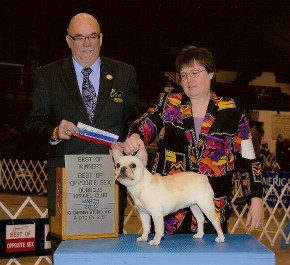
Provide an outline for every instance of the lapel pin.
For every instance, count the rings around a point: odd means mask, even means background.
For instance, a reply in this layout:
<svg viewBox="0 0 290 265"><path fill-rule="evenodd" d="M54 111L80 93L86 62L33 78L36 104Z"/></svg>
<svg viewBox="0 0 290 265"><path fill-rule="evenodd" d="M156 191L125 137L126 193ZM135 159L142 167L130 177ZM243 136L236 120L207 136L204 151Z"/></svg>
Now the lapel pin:
<svg viewBox="0 0 290 265"><path fill-rule="evenodd" d="M106 78L109 80L112 80L113 78L113 76L108 74L107 76L106 74Z"/></svg>
<svg viewBox="0 0 290 265"><path fill-rule="evenodd" d="M123 101L123 99L121 98L114 98L113 100L117 103L122 103Z"/></svg>

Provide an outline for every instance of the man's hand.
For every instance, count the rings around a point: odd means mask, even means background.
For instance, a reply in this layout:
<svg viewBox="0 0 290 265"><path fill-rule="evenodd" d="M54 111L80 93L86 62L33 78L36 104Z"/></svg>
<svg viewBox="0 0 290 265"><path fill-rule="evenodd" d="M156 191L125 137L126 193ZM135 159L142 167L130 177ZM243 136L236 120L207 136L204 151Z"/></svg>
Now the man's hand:
<svg viewBox="0 0 290 265"><path fill-rule="evenodd" d="M71 122L66 120L62 120L58 127L58 136L60 140L70 140L72 136L75 136L78 132L78 130L76 126Z"/></svg>

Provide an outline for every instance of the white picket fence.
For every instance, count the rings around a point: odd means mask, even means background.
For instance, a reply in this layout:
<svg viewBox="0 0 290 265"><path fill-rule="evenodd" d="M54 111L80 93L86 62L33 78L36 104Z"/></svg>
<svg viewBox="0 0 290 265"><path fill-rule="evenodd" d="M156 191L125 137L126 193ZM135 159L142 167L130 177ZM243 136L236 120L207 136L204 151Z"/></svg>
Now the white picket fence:
<svg viewBox="0 0 290 265"><path fill-rule="evenodd" d="M28 161L15 159L16 160L8 159L8 160L4 159L0 161L0 189L7 191L12 191L27 192L41 194L47 194L47 186L46 188L47 178L46 167L47 161L38 161L34 162L31 160Z"/></svg>
<svg viewBox="0 0 290 265"><path fill-rule="evenodd" d="M3 159L0 163L0 188L6 191L29 192L39 194L47 194L46 184L47 182L46 165L46 161L33 163L32 161L27 162L15 160L15 161ZM265 215L264 226L254 231L253 235L257 240L261 241L265 240L273 246L283 240L288 244L290 240L290 233L285 234L285 229L290 220L290 205L286 206L283 201L283 196L289 196L290 192L289 184L286 184L283 188L280 195L273 184L267 191L263 200ZM232 199L233 211L232 217L229 226L229 234L239 234L250 233L247 226L245 225L248 205L241 203L237 204L238 199L242 198L242 192L237 180L236 181ZM128 205L126 211L126 217L124 223L124 233L140 233L142 230L139 215L130 196L128 196ZM0 201L0 208L6 215L5 219L17 219L22 211L24 211L28 204L34 208L39 215L39 218L47 218L47 209L43 212L31 198L27 197L15 214L12 214L6 205ZM52 264L51 258L46 256L36 258L34 265L43 264ZM268 197L274 194L276 198L276 202L275 206L270 207L267 201ZM10 265L15 264L20 265L19 259L11 259L5 264ZM276 162L272 155L270 158L272 164Z"/></svg>

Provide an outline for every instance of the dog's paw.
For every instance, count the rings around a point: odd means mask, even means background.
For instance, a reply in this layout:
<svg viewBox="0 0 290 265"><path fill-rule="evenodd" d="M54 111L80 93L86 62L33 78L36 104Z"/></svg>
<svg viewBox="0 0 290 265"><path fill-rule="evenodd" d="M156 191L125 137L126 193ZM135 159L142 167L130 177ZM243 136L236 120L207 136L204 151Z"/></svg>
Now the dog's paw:
<svg viewBox="0 0 290 265"><path fill-rule="evenodd" d="M195 239L199 239L203 238L203 235L205 234L201 233L197 233L193 235L194 240Z"/></svg>
<svg viewBox="0 0 290 265"><path fill-rule="evenodd" d="M137 238L137 242L146 242L148 240L148 236L141 236Z"/></svg>
<svg viewBox="0 0 290 265"><path fill-rule="evenodd" d="M149 243L147 244L154 246L155 246L159 245L164 236L163 234L162 237L159 233L158 235L156 234L155 234L153 239L149 241Z"/></svg>
<svg viewBox="0 0 290 265"><path fill-rule="evenodd" d="M156 246L160 244L160 240L154 239L152 240L150 240L148 244L154 246Z"/></svg>
<svg viewBox="0 0 290 265"><path fill-rule="evenodd" d="M218 236L215 240L215 242L219 243L223 243L225 241L225 237L223 236Z"/></svg>

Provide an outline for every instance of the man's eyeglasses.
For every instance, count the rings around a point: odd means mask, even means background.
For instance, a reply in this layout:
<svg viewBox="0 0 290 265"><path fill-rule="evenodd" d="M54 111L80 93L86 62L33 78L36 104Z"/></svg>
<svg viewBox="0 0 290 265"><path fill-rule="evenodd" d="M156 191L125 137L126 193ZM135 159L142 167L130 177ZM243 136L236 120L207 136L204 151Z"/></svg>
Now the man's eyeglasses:
<svg viewBox="0 0 290 265"><path fill-rule="evenodd" d="M197 78L200 74L202 72L207 70L205 69L198 71L192 71L188 73L180 73L180 78L183 82L184 81L188 78L188 76L191 78Z"/></svg>
<svg viewBox="0 0 290 265"><path fill-rule="evenodd" d="M79 42L83 42L87 39L91 41L96 41L104 34L100 33L98 34L92 34L88 36L79 35L73 36L72 36L68 34L68 36L74 40L74 41Z"/></svg>

